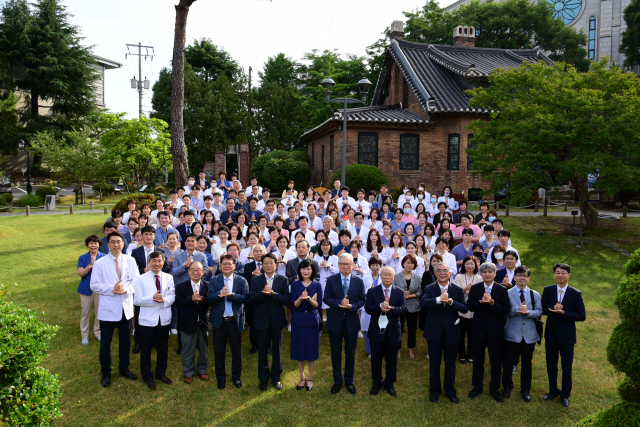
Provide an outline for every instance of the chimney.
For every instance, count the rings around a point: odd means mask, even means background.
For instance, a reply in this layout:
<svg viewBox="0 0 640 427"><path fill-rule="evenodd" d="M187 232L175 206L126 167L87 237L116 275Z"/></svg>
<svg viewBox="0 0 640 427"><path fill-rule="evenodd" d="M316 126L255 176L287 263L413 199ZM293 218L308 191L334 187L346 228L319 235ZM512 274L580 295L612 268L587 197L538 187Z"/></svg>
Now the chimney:
<svg viewBox="0 0 640 427"><path fill-rule="evenodd" d="M453 31L453 46L475 47L475 37L476 31L474 27L470 26L456 26Z"/></svg>
<svg viewBox="0 0 640 427"><path fill-rule="evenodd" d="M396 21L393 21L390 27L390 32L391 36L392 36L399 39L403 39L404 31L404 25L403 21L398 20L394 20Z"/></svg>

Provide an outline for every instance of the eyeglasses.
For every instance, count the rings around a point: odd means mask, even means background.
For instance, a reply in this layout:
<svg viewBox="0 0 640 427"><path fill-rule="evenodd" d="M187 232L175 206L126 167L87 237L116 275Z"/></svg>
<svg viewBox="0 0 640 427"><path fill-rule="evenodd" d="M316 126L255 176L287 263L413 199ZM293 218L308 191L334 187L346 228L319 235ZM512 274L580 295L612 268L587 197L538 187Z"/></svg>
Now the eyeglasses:
<svg viewBox="0 0 640 427"><path fill-rule="evenodd" d="M205 270L201 269L189 269L190 272L202 272Z"/></svg>
<svg viewBox="0 0 640 427"><path fill-rule="evenodd" d="M354 264L350 262L346 263L339 263L339 265L345 266L349 266Z"/></svg>
<svg viewBox="0 0 640 427"><path fill-rule="evenodd" d="M528 278L529 276L525 274L518 274L513 277L520 278Z"/></svg>

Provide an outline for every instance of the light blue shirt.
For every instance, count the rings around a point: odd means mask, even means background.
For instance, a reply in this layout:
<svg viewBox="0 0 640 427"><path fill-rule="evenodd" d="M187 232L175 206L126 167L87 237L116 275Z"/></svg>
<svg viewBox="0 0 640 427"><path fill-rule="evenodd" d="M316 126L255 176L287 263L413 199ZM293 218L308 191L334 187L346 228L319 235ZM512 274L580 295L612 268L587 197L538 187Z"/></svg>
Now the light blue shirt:
<svg viewBox="0 0 640 427"><path fill-rule="evenodd" d="M170 232L174 232L178 235L178 240L181 241L181 237L179 233L176 229L173 228L168 226L166 231L163 231L161 227L156 228L156 236L154 240L154 245L158 246L162 246L164 240L165 244L166 243L168 239L168 235Z"/></svg>
<svg viewBox="0 0 640 427"><path fill-rule="evenodd" d="M346 285L347 291L348 291L350 284L350 279L351 275L350 275L346 277L341 274L343 273L340 273L341 279L341 285L343 288L344 291L345 282L346 280ZM348 292L345 292L345 296L346 294Z"/></svg>
<svg viewBox="0 0 640 427"><path fill-rule="evenodd" d="M232 302L228 299L230 298L225 298L225 310L224 317L232 317L233 315L232 306ZM224 282L225 283L227 288L228 288L229 293L232 293L233 287L233 283L234 279L233 274L228 278L227 278L223 276Z"/></svg>

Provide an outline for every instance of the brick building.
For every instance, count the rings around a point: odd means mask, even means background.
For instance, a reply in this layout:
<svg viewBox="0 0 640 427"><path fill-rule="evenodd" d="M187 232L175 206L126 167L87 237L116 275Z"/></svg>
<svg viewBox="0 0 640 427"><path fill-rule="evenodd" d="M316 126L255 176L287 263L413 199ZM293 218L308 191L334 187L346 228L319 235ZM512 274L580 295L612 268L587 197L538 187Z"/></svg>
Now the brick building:
<svg viewBox="0 0 640 427"><path fill-rule="evenodd" d="M428 190L440 194L444 185L451 185L455 194L467 194L474 189L483 188L483 180L471 174L472 164L465 150L472 145L472 133L465 128L474 119L490 119L489 111L470 107L465 90L488 85L488 73L497 68L517 67L525 61L553 63L539 49L511 50L475 47L475 28L459 26L454 30L452 45L436 45L403 41L403 21L393 21L390 43L370 107L347 109L347 165L356 163L375 165L385 173L393 187L406 183L415 188L419 182L425 182ZM334 116L315 128L305 131L300 140L307 143L309 154L313 161L312 183L333 186L326 181L341 167L343 110L336 110Z"/></svg>

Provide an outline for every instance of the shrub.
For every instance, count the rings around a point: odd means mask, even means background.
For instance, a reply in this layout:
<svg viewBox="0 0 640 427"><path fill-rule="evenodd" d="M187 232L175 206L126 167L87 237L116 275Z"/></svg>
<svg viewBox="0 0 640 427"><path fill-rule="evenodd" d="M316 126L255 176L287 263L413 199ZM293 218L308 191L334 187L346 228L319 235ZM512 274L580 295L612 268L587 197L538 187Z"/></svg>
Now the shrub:
<svg viewBox="0 0 640 427"><path fill-rule="evenodd" d="M0 194L0 206L6 206L8 203L6 199L3 194Z"/></svg>
<svg viewBox="0 0 640 427"><path fill-rule="evenodd" d="M58 378L39 366L46 354L51 339L58 328L38 321L34 311L4 301L5 287L0 284L0 355L0 408L0 424L6 423L11 426L40 425L49 425L60 415L58 399L60 395Z"/></svg>
<svg viewBox="0 0 640 427"><path fill-rule="evenodd" d="M255 158L251 162L250 172L252 176L257 176L259 182L262 187L266 187L272 189L272 194L276 194L285 189L289 180L294 180L296 189L302 189L306 186L311 170L308 156L305 150L288 151L276 150Z"/></svg>
<svg viewBox="0 0 640 427"><path fill-rule="evenodd" d="M9 193L0 193L6 199L7 203L11 203L12 202L14 198L12 193L8 192Z"/></svg>
<svg viewBox="0 0 640 427"><path fill-rule="evenodd" d="M117 209L124 213L128 211L127 204L129 200L134 199L136 203L137 208L140 208L143 203L149 203L153 208L156 197L152 194L142 193L134 193L124 197L119 201L116 204L113 209Z"/></svg>
<svg viewBox="0 0 640 427"><path fill-rule="evenodd" d="M383 183L389 185L389 181L382 171L375 166L367 165L354 164L346 167L346 184L351 190L351 192L354 196L357 189L361 188L365 190L365 192L372 190L378 191ZM328 182L332 183L337 179L341 179L341 169L338 169Z"/></svg>
<svg viewBox="0 0 640 427"><path fill-rule="evenodd" d="M100 193L101 192L104 194L113 194L115 190L115 186L105 183L97 183L92 186L93 191Z"/></svg>
<svg viewBox="0 0 640 427"><path fill-rule="evenodd" d="M576 427L606 427L636 426L640 425L640 404L632 404L623 402L617 404L612 407L605 410L602 410L585 418L576 424Z"/></svg>
<svg viewBox="0 0 640 427"><path fill-rule="evenodd" d="M45 200L47 195L52 195L56 196L57 194L57 190L52 186L43 186L38 188L37 187L35 194L43 200Z"/></svg>
<svg viewBox="0 0 640 427"><path fill-rule="evenodd" d="M156 193L160 193L167 194L167 191L165 187L161 186L158 186L153 189L153 191Z"/></svg>
<svg viewBox="0 0 640 427"><path fill-rule="evenodd" d="M17 203L19 207L24 207L28 206L33 207L41 206L43 204L43 200L38 196L36 194L32 194L30 195L25 195L18 199Z"/></svg>

